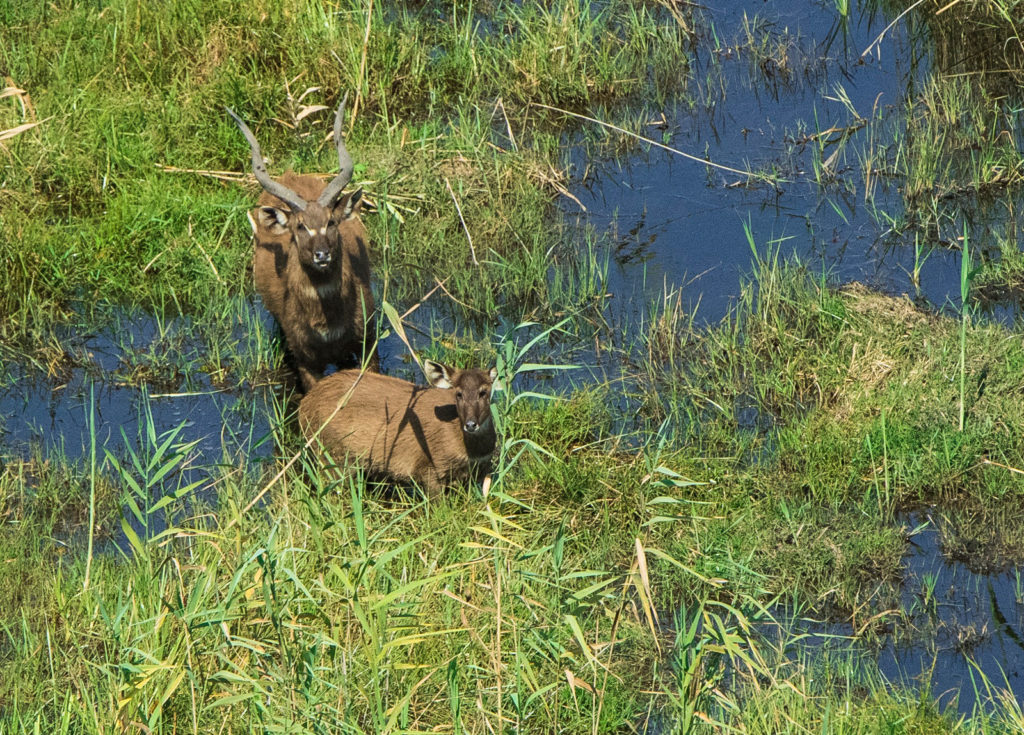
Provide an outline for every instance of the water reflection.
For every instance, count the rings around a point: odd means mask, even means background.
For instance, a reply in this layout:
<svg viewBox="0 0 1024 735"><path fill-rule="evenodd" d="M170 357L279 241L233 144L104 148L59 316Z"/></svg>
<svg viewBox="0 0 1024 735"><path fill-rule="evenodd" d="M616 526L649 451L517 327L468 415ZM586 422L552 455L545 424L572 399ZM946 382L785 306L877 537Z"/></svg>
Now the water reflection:
<svg viewBox="0 0 1024 735"><path fill-rule="evenodd" d="M741 275L750 272L752 255L743 229L748 225L758 249L778 247L783 255L793 253L837 282L860 281L889 293L909 293L938 308L959 303L960 250L965 222L975 255L998 254L997 238L1016 231L1018 213L986 197L946 197L925 222L908 209L902 182L892 177L891 161L865 162L866 151L880 148L870 137L885 129L902 135L908 101L915 98L928 72L922 39L905 24L895 24L876 46L872 46L890 20L879 13L843 20L830 3L710 3L706 11L715 34L697 45L688 100L653 117L647 136L718 164L768 175L772 182L739 176L654 148L624 160L597 161L584 145L570 153L573 170L587 174L571 191L586 211L567 199L562 203L566 216L599 232L608 232L615 257L609 284L619 304L645 303L667 283L686 283L692 309L700 304L698 319L706 324L720 320L738 294ZM1012 320L1015 308L1004 304L991 308L996 318ZM889 158L901 152L884 149Z"/></svg>

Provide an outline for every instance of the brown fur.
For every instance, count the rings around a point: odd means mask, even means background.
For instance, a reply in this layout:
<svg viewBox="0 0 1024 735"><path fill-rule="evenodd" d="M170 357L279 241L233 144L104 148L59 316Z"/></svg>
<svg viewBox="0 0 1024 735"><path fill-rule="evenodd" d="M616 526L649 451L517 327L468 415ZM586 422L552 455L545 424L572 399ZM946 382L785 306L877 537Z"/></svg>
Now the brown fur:
<svg viewBox="0 0 1024 735"><path fill-rule="evenodd" d="M370 271L367 233L358 216L362 201L360 191L341 196L332 208L317 207L314 203L326 185L317 178L287 172L277 180L311 203L307 211L292 213L284 202L264 190L257 206L250 214L255 238L254 273L255 285L267 308L280 324L305 389L309 391L330 364L341 366L357 364L366 350L371 350L369 369L379 371L379 364L371 333L366 329L374 310L374 302L370 287ZM319 268L311 262L310 247L331 249L332 257L328 268ZM327 226L327 237L311 238L304 226L316 232ZM288 219L284 225L278 220L281 215ZM328 226L328 217L336 223ZM333 229L340 237L334 238Z"/></svg>
<svg viewBox="0 0 1024 735"><path fill-rule="evenodd" d="M497 438L490 412L490 395L495 383L495 371L472 369L457 371L440 364L427 361L425 367L428 378L434 387L419 386L396 378L352 370L340 371L321 380L301 399L298 422L309 438L323 427L316 439L339 463L347 459L374 475L383 475L399 481L414 481L433 495L443 489L488 469ZM467 432L466 426L477 428Z"/></svg>

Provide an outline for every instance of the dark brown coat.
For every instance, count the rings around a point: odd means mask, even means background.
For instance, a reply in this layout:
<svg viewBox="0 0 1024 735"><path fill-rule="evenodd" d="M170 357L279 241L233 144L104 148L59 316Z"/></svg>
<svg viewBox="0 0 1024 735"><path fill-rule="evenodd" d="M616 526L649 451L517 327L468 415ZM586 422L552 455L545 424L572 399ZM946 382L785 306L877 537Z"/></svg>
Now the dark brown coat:
<svg viewBox="0 0 1024 735"><path fill-rule="evenodd" d="M358 216L362 194L358 190L344 196L318 220L310 217L313 206L297 215L286 213L287 205L269 192L262 192L258 207L249 213L256 244L253 264L255 285L267 308L280 324L305 389L309 390L330 364L345 367L360 364L367 350L370 370L380 370L372 335L374 301L370 286L370 269L367 233ZM319 179L288 172L277 180L304 198L314 201L325 186ZM321 245L330 253L325 266L317 263L317 254ZM317 236L326 227L325 236Z"/></svg>
<svg viewBox="0 0 1024 735"><path fill-rule="evenodd" d="M419 386L396 378L353 370L340 371L321 380L301 400L298 419L304 433L340 463L349 460L372 475L383 476L402 482L413 481L432 494L488 470L497 439L490 409L491 390L495 387L496 372L475 369L457 370L428 360L423 367L432 387Z"/></svg>
<svg viewBox="0 0 1024 735"><path fill-rule="evenodd" d="M342 191L351 178L354 166L343 141L342 128L344 98L335 113L333 132L339 160L339 173L326 185L315 177L288 173L276 180L269 177L255 135L233 111L227 110L249 143L254 175L264 189L257 208L248 213L255 237L254 273L256 289L281 326L305 389L311 388L331 363L339 367L366 362L370 370L380 370L370 326L375 308L371 291L367 233L358 216L362 200L361 189L343 196Z"/></svg>

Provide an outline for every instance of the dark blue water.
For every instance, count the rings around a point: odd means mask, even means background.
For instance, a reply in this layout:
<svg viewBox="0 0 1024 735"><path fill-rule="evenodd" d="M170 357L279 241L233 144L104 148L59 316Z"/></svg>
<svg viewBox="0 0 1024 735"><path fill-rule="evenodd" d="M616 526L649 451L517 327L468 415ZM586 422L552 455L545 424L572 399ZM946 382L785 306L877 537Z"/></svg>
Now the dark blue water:
<svg viewBox="0 0 1024 735"><path fill-rule="evenodd" d="M911 514L901 519L911 536L903 563L903 577L898 596L887 615L870 611L852 625L823 622L802 618L783 623L784 632L772 633L772 638L804 635L790 654L806 659L807 650L829 650L831 657L871 658L888 681L913 689L924 686L941 706L969 716L996 693L986 689L982 676L996 689L1011 691L1020 702L1024 688L1024 581L1021 570L1013 568L990 574L980 574L944 553L942 534L928 514ZM863 630L853 629L871 620L867 627L883 634L866 644Z"/></svg>
<svg viewBox="0 0 1024 735"><path fill-rule="evenodd" d="M911 621L921 639L912 646L901 646L890 641L879 655L879 666L890 679L912 680L928 670L932 692L946 706L955 701L960 712L969 713L976 703L973 681L983 690L978 672L997 687L1011 689L1020 701L1024 688L1024 581L1019 569L1013 568L992 574L978 574L962 561L951 559L944 553L941 535L934 521L926 515L912 515L905 518L908 528L916 528L904 560L905 577L901 595L902 609L911 612Z"/></svg>
<svg viewBox="0 0 1024 735"><path fill-rule="evenodd" d="M103 327L89 331L70 329L63 342L70 367L56 365L56 375L48 375L34 365L6 366L13 381L9 387L0 391L0 443L4 454L25 456L34 445L45 455L56 452L72 460L84 456L90 446L89 415L94 413L97 445L117 454L127 444L134 446L149 422L158 435L183 425L181 442L197 441L195 452L203 464L213 464L236 456L263 457L271 455L274 445L268 441L273 390L271 386L232 385L229 389L218 385L202 368L205 349L188 317L158 318L143 312L114 312Z"/></svg>
<svg viewBox="0 0 1024 735"><path fill-rule="evenodd" d="M630 304L639 309L667 286L679 286L700 323L719 321L738 295L742 276L751 272L752 255L745 227L762 256L775 248L784 256L795 255L813 271L827 274L834 282L860 281L890 294L909 293L936 308L959 303L960 252L955 245L964 221L961 202L942 203L944 222L926 241L919 295L908 276L914 270L914 231L894 232L891 225L905 214L899 182L876 176L868 197L858 152L872 131L902 130L906 99L914 97L928 65L921 38L910 39L906 23L896 24L870 54L861 56L891 20L881 16L853 18L844 26L831 2L729 2L721 0L704 4L710 28L696 50L689 93L710 101L648 111L652 122L645 136L678 150L734 169L776 173L774 184L709 167L654 146L625 159L602 160L581 146L569 159L580 181L571 189L586 211L567 199L560 201L565 215L608 235L614 246L610 285L616 304ZM989 249L1000 226L1020 217L999 208L969 208L965 210L975 252ZM759 35L786 44L789 75L758 61L742 43L744 17ZM844 150L831 164L832 175L823 186L814 179L814 134L831 129L831 140L850 130ZM996 318L1012 319L1013 308L995 304ZM828 145L819 157L828 161L839 145ZM858 118L877 119L864 128Z"/></svg>
<svg viewBox="0 0 1024 735"><path fill-rule="evenodd" d="M85 455L90 446L89 415L94 412L98 446L116 454L127 445L135 446L150 425L158 436L181 426L180 442L198 442L193 450L199 466L272 457L277 450L270 425L294 408L291 396L297 381L287 366L258 376L255 383L217 380L209 372L202 334L187 316L157 317L146 312L114 310L105 316L102 326L85 331L70 327L63 341L70 367L58 365L53 376L33 365L5 365L9 384L0 390L0 454L26 456L34 446L46 454L56 452L73 461ZM239 334L234 348L254 356L260 351L254 342L271 343L281 339L271 316L258 302L241 305L246 313L236 331L253 330L260 334ZM384 371L411 379L415 371L404 361L396 338L381 345L380 352Z"/></svg>

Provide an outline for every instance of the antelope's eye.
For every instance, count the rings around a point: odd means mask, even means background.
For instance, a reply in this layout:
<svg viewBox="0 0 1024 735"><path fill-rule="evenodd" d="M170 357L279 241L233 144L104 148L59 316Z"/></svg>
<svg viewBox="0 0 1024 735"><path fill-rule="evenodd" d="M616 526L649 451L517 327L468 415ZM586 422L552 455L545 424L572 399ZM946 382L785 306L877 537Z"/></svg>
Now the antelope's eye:
<svg viewBox="0 0 1024 735"><path fill-rule="evenodd" d="M336 222L332 219L330 219L327 224L328 228L332 228L336 226Z"/></svg>
<svg viewBox="0 0 1024 735"><path fill-rule="evenodd" d="M462 400L463 396L463 395L461 390L460 390L456 392L456 399L458 400Z"/></svg>
<svg viewBox="0 0 1024 735"><path fill-rule="evenodd" d="M487 396L487 392L488 392L486 388L482 388L479 393L480 398L484 398Z"/></svg>

